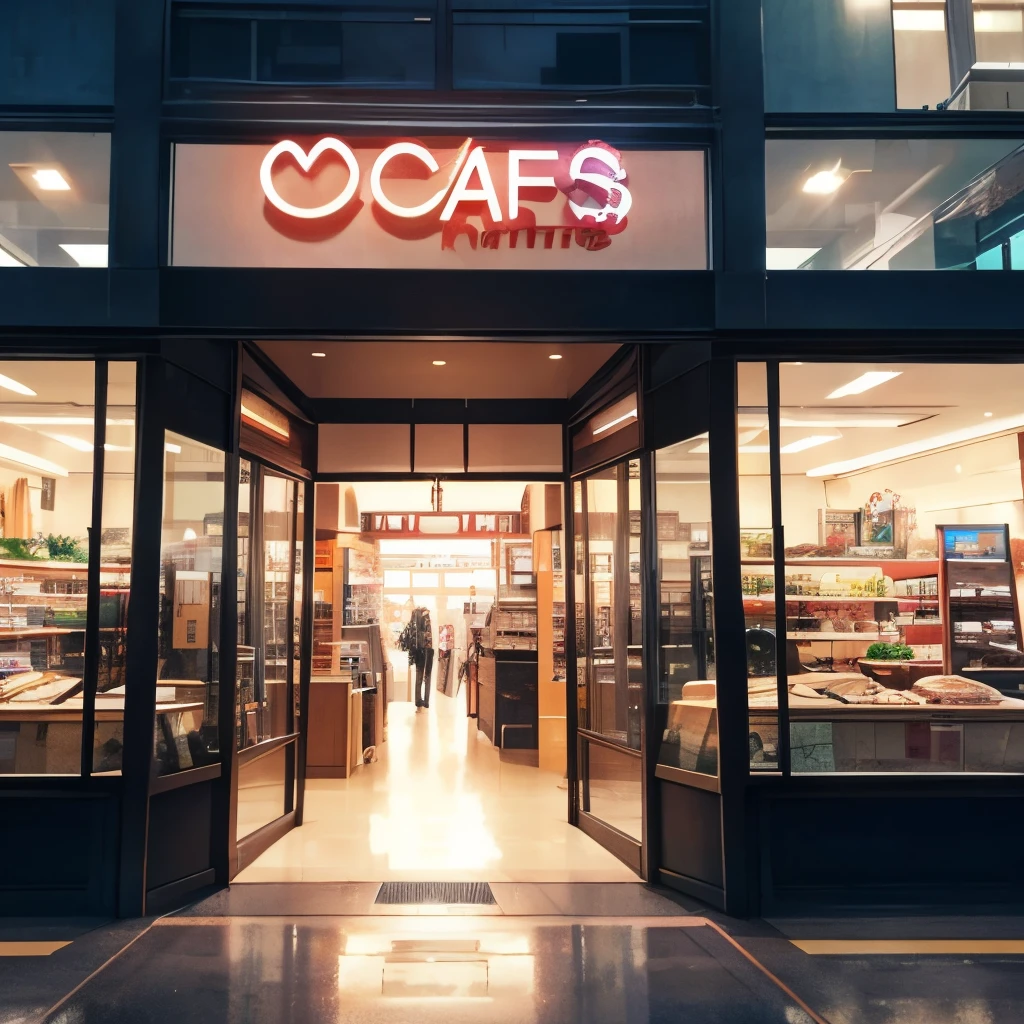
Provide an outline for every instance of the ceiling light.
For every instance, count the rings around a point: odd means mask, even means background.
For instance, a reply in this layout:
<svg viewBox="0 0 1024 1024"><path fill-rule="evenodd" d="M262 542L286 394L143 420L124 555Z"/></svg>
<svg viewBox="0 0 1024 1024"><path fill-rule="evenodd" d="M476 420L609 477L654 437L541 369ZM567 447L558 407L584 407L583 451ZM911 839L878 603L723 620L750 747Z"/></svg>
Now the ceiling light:
<svg viewBox="0 0 1024 1024"><path fill-rule="evenodd" d="M47 415L9 415L0 417L0 423L11 425L30 426L92 426L94 421L92 417L57 416ZM134 426L134 419L115 419L107 418L107 425L118 426ZM36 392L27 392L33 395Z"/></svg>
<svg viewBox="0 0 1024 1024"><path fill-rule="evenodd" d="M197 540L197 535L195 530L191 527L187 527L183 533L183 541L192 541Z"/></svg>
<svg viewBox="0 0 1024 1024"><path fill-rule="evenodd" d="M433 360L431 365L438 366L445 366L447 361L443 360Z"/></svg>
<svg viewBox="0 0 1024 1024"><path fill-rule="evenodd" d="M1021 10L1010 10L1001 11L974 11L974 29L976 33L1021 33L1024 28L1024 21Z"/></svg>
<svg viewBox="0 0 1024 1024"><path fill-rule="evenodd" d="M241 405L241 417L243 422L278 441L288 441L290 437L290 426L288 416L275 406L249 391L243 391Z"/></svg>
<svg viewBox="0 0 1024 1024"><path fill-rule="evenodd" d="M547 356L551 360L560 360L564 357L560 354L554 353Z"/></svg>
<svg viewBox="0 0 1024 1024"><path fill-rule="evenodd" d="M118 445L109 443L105 443L104 446L105 451L122 452L129 452L135 450L131 445Z"/></svg>
<svg viewBox="0 0 1024 1024"><path fill-rule="evenodd" d="M60 434L44 433L45 436L68 446L82 452L92 452L94 448L93 443L84 439L76 437L72 435Z"/></svg>
<svg viewBox="0 0 1024 1024"><path fill-rule="evenodd" d="M989 411L987 411L983 413L986 418L991 418L993 415L993 413Z"/></svg>
<svg viewBox="0 0 1024 1024"><path fill-rule="evenodd" d="M70 185L58 169L52 168L40 168L33 173L32 177L37 183L41 190L54 191L66 191L70 190Z"/></svg>
<svg viewBox="0 0 1024 1024"><path fill-rule="evenodd" d="M850 173L841 167L841 160L838 160L832 169L819 171L813 174L803 183L802 192L814 195L827 195L835 193L841 186Z"/></svg>
<svg viewBox="0 0 1024 1024"><path fill-rule="evenodd" d="M936 31L941 32L945 30L945 15L943 9L921 10L893 9L892 14L893 27L897 31Z"/></svg>
<svg viewBox="0 0 1024 1024"><path fill-rule="evenodd" d="M820 247L767 247L766 251L766 270L791 270L798 269L818 252L820 251Z"/></svg>
<svg viewBox="0 0 1024 1024"><path fill-rule="evenodd" d="M36 397L37 393L33 390L20 382L4 375L0 374L0 388L1 388L23 395L31 397Z"/></svg>
<svg viewBox="0 0 1024 1024"><path fill-rule="evenodd" d="M821 466L807 471L806 475L812 477L841 475L887 463L1009 431L1015 431L1024 426L1024 414L984 424L980 424L886 449L847 460Z"/></svg>
<svg viewBox="0 0 1024 1024"><path fill-rule="evenodd" d="M325 358L327 353L322 352L312 352L311 354L313 358Z"/></svg>
<svg viewBox="0 0 1024 1024"><path fill-rule="evenodd" d="M780 426L800 428L835 428L848 427L890 429L897 428L913 421L928 417L903 415L899 416L859 416L853 414L846 416L828 416L805 419L786 416L780 417Z"/></svg>
<svg viewBox="0 0 1024 1024"><path fill-rule="evenodd" d="M596 436L631 419L637 419L637 409L635 408L630 411L593 430L593 436Z"/></svg>
<svg viewBox="0 0 1024 1024"><path fill-rule="evenodd" d="M27 265L2 248L0 248L0 267L23 267Z"/></svg>
<svg viewBox="0 0 1024 1024"><path fill-rule="evenodd" d="M165 452L176 454L180 454L182 450L181 445L169 442L165 442Z"/></svg>
<svg viewBox="0 0 1024 1024"><path fill-rule="evenodd" d="M96 268L104 268L108 266L108 244L86 244L60 243L60 247L81 267Z"/></svg>
<svg viewBox="0 0 1024 1024"><path fill-rule="evenodd" d="M836 435L811 435L788 444L781 447L780 452L783 454L795 454L806 450L841 438L842 435L834 434Z"/></svg>
<svg viewBox="0 0 1024 1024"><path fill-rule="evenodd" d="M826 399L836 399L860 394L901 375L901 371L869 371L854 380L828 394Z"/></svg>
<svg viewBox="0 0 1024 1024"><path fill-rule="evenodd" d="M46 459L4 444L0 444L0 459L11 462L55 476L68 477L69 473L67 469Z"/></svg>

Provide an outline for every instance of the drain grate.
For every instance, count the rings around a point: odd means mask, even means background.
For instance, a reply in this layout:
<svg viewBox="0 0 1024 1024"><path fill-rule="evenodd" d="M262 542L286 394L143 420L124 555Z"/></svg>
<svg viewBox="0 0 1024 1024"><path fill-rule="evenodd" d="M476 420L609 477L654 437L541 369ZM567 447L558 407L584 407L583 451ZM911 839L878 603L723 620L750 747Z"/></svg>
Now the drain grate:
<svg viewBox="0 0 1024 1024"><path fill-rule="evenodd" d="M496 901L489 885L481 882L386 882L381 885L375 900L375 904L381 904L488 905L494 905Z"/></svg>

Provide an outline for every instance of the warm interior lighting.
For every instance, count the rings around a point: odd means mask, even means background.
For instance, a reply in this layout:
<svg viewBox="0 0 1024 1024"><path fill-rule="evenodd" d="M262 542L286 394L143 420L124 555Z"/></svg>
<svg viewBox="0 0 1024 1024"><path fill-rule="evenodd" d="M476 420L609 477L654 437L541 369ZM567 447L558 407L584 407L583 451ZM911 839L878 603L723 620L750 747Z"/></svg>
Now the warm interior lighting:
<svg viewBox="0 0 1024 1024"><path fill-rule="evenodd" d="M1021 33L1024 29L1024 13L1019 9L1009 9L1007 10L980 10L974 12L974 28L976 33Z"/></svg>
<svg viewBox="0 0 1024 1024"><path fill-rule="evenodd" d="M806 450L841 438L841 435L811 435L795 441L781 447L780 452L783 454L795 454Z"/></svg>
<svg viewBox="0 0 1024 1024"><path fill-rule="evenodd" d="M183 533L183 541L193 541L197 539L197 535L195 530L191 527L187 527Z"/></svg>
<svg viewBox="0 0 1024 1024"><path fill-rule="evenodd" d="M770 451L770 446L766 445L741 445L738 449L740 454L768 454Z"/></svg>
<svg viewBox="0 0 1024 1024"><path fill-rule="evenodd" d="M811 175L804 183L802 189L804 193L815 195L826 195L834 193L838 190L850 173L842 168L840 159L831 169L817 172Z"/></svg>
<svg viewBox="0 0 1024 1024"><path fill-rule="evenodd" d="M431 365L438 366L445 366L447 361L443 360L433 360Z"/></svg>
<svg viewBox="0 0 1024 1024"><path fill-rule="evenodd" d="M630 411L612 420L593 430L593 436L596 436L612 428L637 417L637 409L635 408Z"/></svg>
<svg viewBox="0 0 1024 1024"><path fill-rule="evenodd" d="M290 431L287 416L269 403L263 400L251 392L243 390L241 405L241 415L242 421L265 434L279 441L288 441L290 437Z"/></svg>
<svg viewBox="0 0 1024 1024"><path fill-rule="evenodd" d="M181 446L177 444L169 442L165 442L165 451L169 453L176 454L180 454L182 450Z"/></svg>
<svg viewBox="0 0 1024 1024"><path fill-rule="evenodd" d="M547 357L551 360L560 360L564 357L560 354L555 353L551 354Z"/></svg>
<svg viewBox="0 0 1024 1024"><path fill-rule="evenodd" d="M1024 414L968 427L860 456L850 459L825 465L808 470L806 475L810 477L833 476L849 473L875 466L904 459L909 457L1010 431L1016 431L1024 426Z"/></svg>
<svg viewBox="0 0 1024 1024"><path fill-rule="evenodd" d="M9 415L0 417L0 423L11 425L30 426L92 426L94 421L91 417L32 415ZM134 426L134 419L115 419L107 418L107 425L118 426ZM34 396L36 392L25 392Z"/></svg>
<svg viewBox="0 0 1024 1024"><path fill-rule="evenodd" d="M807 428L834 428L851 427L885 429L894 429L933 414L915 415L877 416L868 414L861 416L851 411L850 415L832 416L817 416L805 419L788 416L780 416L780 425L784 427Z"/></svg>
<svg viewBox="0 0 1024 1024"><path fill-rule="evenodd" d="M819 251L820 247L767 247L766 252L766 270L789 270L798 269ZM805 187L804 191L809 191Z"/></svg>
<svg viewBox="0 0 1024 1024"><path fill-rule="evenodd" d="M68 477L69 473L67 469L49 460L4 444L0 444L0 459L55 476Z"/></svg>
<svg viewBox="0 0 1024 1024"><path fill-rule="evenodd" d="M85 244L61 243L60 247L81 267L94 268L105 268L108 264L108 244Z"/></svg>
<svg viewBox="0 0 1024 1024"><path fill-rule="evenodd" d="M70 190L70 185L58 169L52 168L41 168L32 173L32 178L37 182L38 186L41 190L52 191L66 191Z"/></svg>
<svg viewBox="0 0 1024 1024"><path fill-rule="evenodd" d="M870 371L828 394L826 399L836 399L859 394L878 386L901 375L901 371Z"/></svg>
<svg viewBox="0 0 1024 1024"><path fill-rule="evenodd" d="M993 415L993 413L989 411L987 411L983 413L986 418L991 418Z"/></svg>
<svg viewBox="0 0 1024 1024"><path fill-rule="evenodd" d="M893 26L896 31L936 31L941 32L945 30L945 15L943 9L926 9L922 10L894 9L892 13Z"/></svg>
<svg viewBox="0 0 1024 1024"><path fill-rule="evenodd" d="M20 382L4 375L0 374L0 388L2 388L25 396L36 397L37 393L33 390Z"/></svg>
<svg viewBox="0 0 1024 1024"><path fill-rule="evenodd" d="M23 267L27 265L20 260L19 260L6 250L0 247L0 267Z"/></svg>
<svg viewBox="0 0 1024 1024"><path fill-rule="evenodd" d="M94 448L93 443L84 439L76 437L72 435L53 433L45 433L44 436L48 437L76 450L83 452L92 452Z"/></svg>
<svg viewBox="0 0 1024 1024"><path fill-rule="evenodd" d="M325 358L327 353L322 352L313 352L311 354L313 358Z"/></svg>

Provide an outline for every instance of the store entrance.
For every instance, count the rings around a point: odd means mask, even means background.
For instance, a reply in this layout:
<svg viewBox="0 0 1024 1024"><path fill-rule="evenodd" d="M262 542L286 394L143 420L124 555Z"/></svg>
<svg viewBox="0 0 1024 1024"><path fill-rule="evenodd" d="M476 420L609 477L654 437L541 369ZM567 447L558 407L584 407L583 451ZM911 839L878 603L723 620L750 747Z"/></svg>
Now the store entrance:
<svg viewBox="0 0 1024 1024"><path fill-rule="evenodd" d="M303 825L284 836L236 877L236 882L433 880L636 882L638 875L569 821L562 484L549 482L419 479L317 483L312 655L307 723Z"/></svg>

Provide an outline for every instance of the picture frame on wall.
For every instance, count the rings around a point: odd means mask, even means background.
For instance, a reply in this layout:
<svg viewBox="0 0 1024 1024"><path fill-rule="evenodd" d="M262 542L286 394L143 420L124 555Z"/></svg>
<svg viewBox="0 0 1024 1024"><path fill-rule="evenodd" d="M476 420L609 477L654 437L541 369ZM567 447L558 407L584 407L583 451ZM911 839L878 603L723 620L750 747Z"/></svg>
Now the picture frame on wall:
<svg viewBox="0 0 1024 1024"><path fill-rule="evenodd" d="M770 560L773 556L772 532L770 528L756 528L754 529L741 529L740 533L742 557L746 559Z"/></svg>

